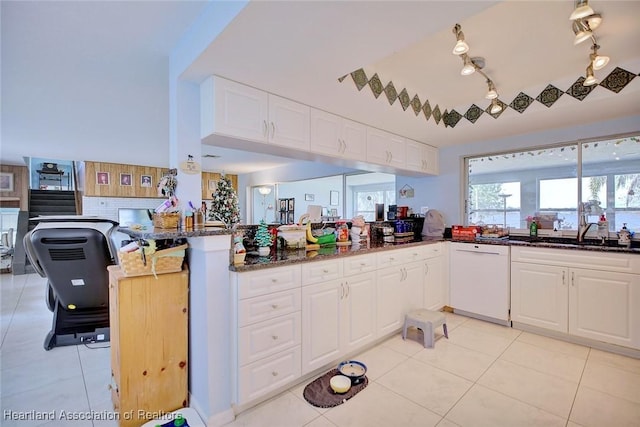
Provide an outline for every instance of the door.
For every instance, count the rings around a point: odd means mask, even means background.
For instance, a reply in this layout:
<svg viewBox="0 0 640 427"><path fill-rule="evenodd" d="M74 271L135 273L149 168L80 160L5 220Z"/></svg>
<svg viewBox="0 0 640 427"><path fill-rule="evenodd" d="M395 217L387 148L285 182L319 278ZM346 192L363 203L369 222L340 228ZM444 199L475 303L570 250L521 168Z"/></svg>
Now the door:
<svg viewBox="0 0 640 427"><path fill-rule="evenodd" d="M575 335L627 347L640 348L640 275L573 268L569 270L571 277L569 296L569 333Z"/></svg>
<svg viewBox="0 0 640 427"><path fill-rule="evenodd" d="M273 95L269 95L268 99L269 109L268 108L269 122L269 142L278 145L304 151L309 151L310 147L310 107L290 100Z"/></svg>
<svg viewBox="0 0 640 427"><path fill-rule="evenodd" d="M267 118L268 96L266 92L231 81L214 77L214 118L213 129L215 133L228 135L245 139L267 142Z"/></svg>
<svg viewBox="0 0 640 427"><path fill-rule="evenodd" d="M345 295L342 301L343 309L343 322L340 330L342 337L342 353L348 353L362 347L365 344L374 340L376 336L376 286L375 277L374 273L364 273L347 278L344 282Z"/></svg>
<svg viewBox="0 0 640 427"><path fill-rule="evenodd" d="M439 311L447 304L445 292L446 292L446 285L444 281L444 256L438 256L426 260L424 264L424 291L425 295L424 300L424 305L426 309Z"/></svg>
<svg viewBox="0 0 640 427"><path fill-rule="evenodd" d="M404 322L404 315L410 311L424 308L424 281L425 277L424 270L425 266L423 261L417 261L415 262L408 263L403 266L404 278L404 284L405 298L404 309L401 313L400 318L402 323Z"/></svg>
<svg viewBox="0 0 640 427"><path fill-rule="evenodd" d="M511 262L511 317L512 321L566 333L568 324L568 270L564 267L516 262Z"/></svg>
<svg viewBox="0 0 640 427"><path fill-rule="evenodd" d="M366 158L366 126L362 124L346 119L342 119L342 156L345 158L357 160L362 160Z"/></svg>
<svg viewBox="0 0 640 427"><path fill-rule="evenodd" d="M344 293L344 289L341 282L336 280L307 286L302 288L302 331L304 331L302 339L302 370L303 374L307 373L323 366L337 359L341 353L340 348L341 301Z"/></svg>
<svg viewBox="0 0 640 427"><path fill-rule="evenodd" d="M406 150L404 138L393 134L376 129L371 128L367 128L367 161L373 162L379 164L392 166L402 168L406 168Z"/></svg>
<svg viewBox="0 0 640 427"><path fill-rule="evenodd" d="M377 336L380 337L391 333L401 328L403 323L402 314L405 302L404 293L405 295L404 284L400 267L388 267L377 272L376 288L377 290L377 305L376 309L377 315Z"/></svg>
<svg viewBox="0 0 640 427"><path fill-rule="evenodd" d="M341 157L344 148L341 137L342 123L342 118L338 116L315 109L311 109L311 140L310 151L337 157Z"/></svg>

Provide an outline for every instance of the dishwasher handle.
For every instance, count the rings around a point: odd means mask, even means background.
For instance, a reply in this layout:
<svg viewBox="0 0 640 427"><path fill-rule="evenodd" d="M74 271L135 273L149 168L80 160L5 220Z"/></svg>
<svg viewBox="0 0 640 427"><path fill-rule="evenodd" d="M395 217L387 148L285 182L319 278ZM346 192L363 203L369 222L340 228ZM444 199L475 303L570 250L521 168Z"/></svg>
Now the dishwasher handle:
<svg viewBox="0 0 640 427"><path fill-rule="evenodd" d="M474 254L487 255L504 255L498 252L490 252L482 250L483 251L478 251L461 249L457 249L454 251L459 252L470 253Z"/></svg>

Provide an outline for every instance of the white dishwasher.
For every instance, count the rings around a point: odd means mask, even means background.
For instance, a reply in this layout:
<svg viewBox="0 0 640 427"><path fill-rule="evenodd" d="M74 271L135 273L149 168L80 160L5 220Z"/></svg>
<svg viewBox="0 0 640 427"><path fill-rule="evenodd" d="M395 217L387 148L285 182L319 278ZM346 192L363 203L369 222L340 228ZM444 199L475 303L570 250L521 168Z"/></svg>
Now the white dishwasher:
<svg viewBox="0 0 640 427"><path fill-rule="evenodd" d="M510 294L510 266L509 247L501 245L453 242L451 246L450 261L450 303L454 311L503 324L509 324Z"/></svg>

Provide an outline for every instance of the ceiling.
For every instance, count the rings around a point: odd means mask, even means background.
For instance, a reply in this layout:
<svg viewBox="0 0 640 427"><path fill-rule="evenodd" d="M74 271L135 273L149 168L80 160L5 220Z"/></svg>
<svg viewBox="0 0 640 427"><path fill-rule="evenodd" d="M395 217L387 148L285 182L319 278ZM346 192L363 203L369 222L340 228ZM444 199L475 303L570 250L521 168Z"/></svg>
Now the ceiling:
<svg viewBox="0 0 640 427"><path fill-rule="evenodd" d="M581 102L565 94L549 108L536 101L522 114L508 107L497 120L485 113L474 124L463 118L453 129L402 108L397 100L392 106L383 95L376 99L367 85L359 92L350 76L341 83L337 79L362 67L370 78L376 72L384 85L391 80L399 92L402 88L444 111L454 109L462 114L474 103L484 109L488 104L484 79L480 75L460 76L461 60L450 52L456 40L451 30L455 23L461 24L472 55L486 58L485 72L495 81L501 100L509 104L520 91L534 97L550 83L564 91L584 73L590 51L589 41L574 47L569 17L574 1L262 1L251 1L181 76L197 83L212 73L438 147L496 139L553 128L568 127L640 114L640 78L635 79L617 94L599 86ZM72 70L102 69L114 61L128 64L129 70L144 62L147 66L161 56L167 57L181 36L205 9L207 2L189 1L137 2L68 2L42 1L26 6L14 25L16 34L39 32L50 41L45 45L24 37L7 38L13 34L3 28L3 44L40 58L43 66L61 61L73 61ZM611 57L612 61L595 75L603 80L616 66L640 74L640 43L632 42L640 39L640 1L590 1L591 6L604 17L596 33L601 53ZM203 169L243 172L279 166L289 160L203 146L204 154L222 155L218 158L203 158ZM8 1L3 1L3 26L5 22Z"/></svg>

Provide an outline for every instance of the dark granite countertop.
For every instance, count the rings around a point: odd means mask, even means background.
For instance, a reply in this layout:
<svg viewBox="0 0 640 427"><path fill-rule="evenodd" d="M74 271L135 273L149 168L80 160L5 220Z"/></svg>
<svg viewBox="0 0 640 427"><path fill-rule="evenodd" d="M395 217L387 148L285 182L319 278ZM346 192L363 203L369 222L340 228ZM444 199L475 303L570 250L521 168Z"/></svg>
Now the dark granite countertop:
<svg viewBox="0 0 640 427"><path fill-rule="evenodd" d="M304 249L294 250L279 250L268 256L258 256L256 253L248 252L243 265L230 265L230 271L243 272L313 261L319 261L378 252L393 249L399 249L431 244L444 241L444 239L424 239L420 240L400 243L370 242L367 244L354 244L347 246L330 245L322 247L316 251L308 251Z"/></svg>
<svg viewBox="0 0 640 427"><path fill-rule="evenodd" d="M206 227L192 230L172 229L164 229L156 228L145 230L136 230L125 227L118 227L117 230L134 238L139 239L171 239L195 237L199 237L221 235L231 235L234 231L219 227Z"/></svg>
<svg viewBox="0 0 640 427"><path fill-rule="evenodd" d="M630 247L618 245L616 240L607 240L603 246L600 241L594 240L585 240L585 242L577 243L575 239L546 237L542 238L532 238L528 236L511 236L507 239L482 239L474 241L459 241L451 240L458 243L503 245L514 246L540 247L561 249L618 253L640 254L640 242L634 240Z"/></svg>

